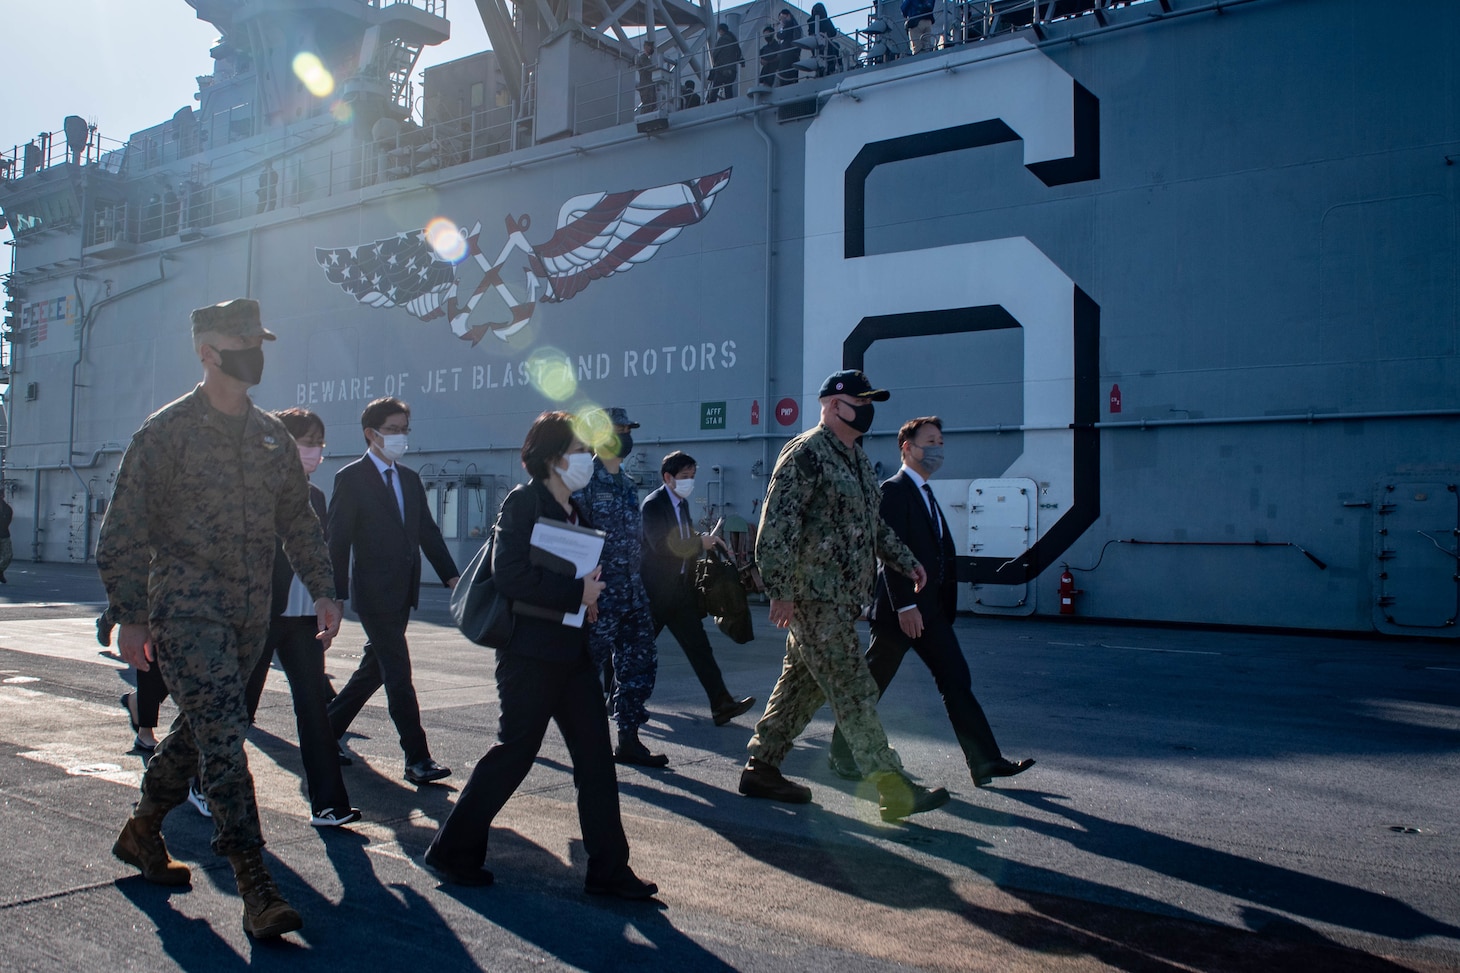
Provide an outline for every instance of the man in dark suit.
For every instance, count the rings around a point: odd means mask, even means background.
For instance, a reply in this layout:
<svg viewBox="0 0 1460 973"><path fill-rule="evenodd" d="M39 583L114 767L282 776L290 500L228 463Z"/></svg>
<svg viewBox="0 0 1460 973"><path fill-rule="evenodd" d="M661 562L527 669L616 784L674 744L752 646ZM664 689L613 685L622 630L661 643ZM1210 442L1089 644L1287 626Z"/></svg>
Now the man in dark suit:
<svg viewBox="0 0 1460 973"><path fill-rule="evenodd" d="M757 702L753 696L738 700L729 693L704 630L694 583L694 563L703 551L725 543L721 539L694 531L687 501L692 494L697 466L692 457L677 451L666 456L661 464L662 485L647 496L641 506L643 525L643 553L642 574L653 614L655 639L667 625L682 648L708 696L715 725L722 726L748 710Z"/></svg>
<svg viewBox="0 0 1460 973"><path fill-rule="evenodd" d="M928 571L928 584L919 592L914 591L912 580L879 566L875 600L871 616L872 639L866 658L880 694L886 691L909 648L917 652L933 675L976 786L986 786L993 777L1014 776L1035 764L1034 759L1013 762L1003 757L982 708L972 692L970 672L953 628L957 596L954 540L928 481L943 463L942 423L938 417L921 417L907 421L899 430L898 439L903 465L897 474L882 483L881 516ZM861 779L849 748L837 729L828 758L833 771L845 779Z"/></svg>
<svg viewBox="0 0 1460 973"><path fill-rule="evenodd" d="M327 708L335 739L342 736L365 703L381 686L385 687L390 715L397 728L405 757L404 777L413 784L422 785L451 775L450 769L433 761L421 723L405 633L411 610L418 606L422 550L448 588L454 586L460 573L428 509L427 497L418 474L396 462L407 450L410 412L406 403L393 397L373 400L360 415L368 453L337 472L328 512L329 545L338 592L348 592L367 638L360 665ZM341 748L342 763L350 758Z"/></svg>

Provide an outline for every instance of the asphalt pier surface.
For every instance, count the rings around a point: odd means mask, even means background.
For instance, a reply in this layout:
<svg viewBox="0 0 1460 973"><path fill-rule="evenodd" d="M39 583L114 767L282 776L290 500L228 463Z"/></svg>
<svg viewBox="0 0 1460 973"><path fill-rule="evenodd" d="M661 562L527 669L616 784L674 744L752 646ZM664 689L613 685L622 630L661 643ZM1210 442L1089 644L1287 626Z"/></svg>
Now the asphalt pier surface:
<svg viewBox="0 0 1460 973"><path fill-rule="evenodd" d="M879 711L911 774L954 795L945 807L898 824L883 824L865 786L840 780L826 768L831 713L823 708L782 769L814 790L813 804L790 806L743 798L735 791L745 746L781 666L783 640L757 608L757 640L743 647L711 634L730 689L761 702L731 726L715 728L687 660L666 631L645 741L671 758L668 770L617 769L635 870L662 887L657 900L635 904L586 897L571 770L561 738L551 729L536 767L495 823L489 861L497 884L478 890L440 885L418 859L477 758L494 742L497 712L490 651L470 646L446 623L444 590L428 589L410 631L415 680L434 757L456 770L442 785L409 786L382 691L362 713L347 741L357 758L345 778L364 820L344 830L310 826L286 679L272 671L249 747L271 869L306 926L278 941L254 943L243 930L229 865L209 851L210 824L186 804L169 815L164 832L172 853L194 869L190 889L151 886L109 852L135 797L142 764L118 698L127 671L93 639L102 590L89 566L15 563L0 604L0 970L454 970L881 971L1460 970L1460 644L965 617L957 625L979 695L1007 757L1037 757L1033 770L983 789L973 787L928 671L910 654ZM338 685L358 661L363 632L350 620L326 659Z"/></svg>

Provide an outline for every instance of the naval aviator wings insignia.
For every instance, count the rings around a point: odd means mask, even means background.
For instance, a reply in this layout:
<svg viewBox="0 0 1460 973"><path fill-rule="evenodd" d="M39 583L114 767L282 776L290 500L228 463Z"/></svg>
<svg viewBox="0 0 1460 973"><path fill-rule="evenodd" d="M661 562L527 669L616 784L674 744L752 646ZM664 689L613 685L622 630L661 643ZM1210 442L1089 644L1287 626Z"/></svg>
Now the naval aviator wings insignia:
<svg viewBox="0 0 1460 973"><path fill-rule="evenodd" d="M525 238L531 222L529 216L505 217L507 238L494 261L479 249L480 223L451 235L463 253L443 255L433 243L436 238L429 228L403 232L364 245L315 249L316 260L326 277L362 305L379 308L401 307L422 321L446 317L454 334L475 346L488 331L505 341L530 321L539 303L558 303L572 299L593 281L624 272L652 258L662 246L707 215L717 194L730 182L731 168L721 172L647 189L591 193L573 197L560 208L556 230L547 241L534 245ZM479 302L487 292L496 292L508 309L509 321L468 323ZM502 267L518 251L526 258L526 296L522 299L503 283ZM470 255L483 274L465 301L460 300L461 284L458 267Z"/></svg>

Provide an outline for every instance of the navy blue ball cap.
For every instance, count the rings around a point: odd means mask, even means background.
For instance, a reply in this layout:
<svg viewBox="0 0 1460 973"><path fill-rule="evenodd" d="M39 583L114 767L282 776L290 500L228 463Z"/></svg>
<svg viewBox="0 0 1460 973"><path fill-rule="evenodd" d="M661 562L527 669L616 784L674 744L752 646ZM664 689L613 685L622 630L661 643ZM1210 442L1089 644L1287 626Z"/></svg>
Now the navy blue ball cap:
<svg viewBox="0 0 1460 973"><path fill-rule="evenodd" d="M620 407L613 407L608 410L611 423L616 426L624 426L630 428L639 428L640 424L631 420L628 415L625 409Z"/></svg>
<svg viewBox="0 0 1460 973"><path fill-rule="evenodd" d="M822 385L818 398L841 394L877 401L887 401L891 396L887 390L873 389L870 382L862 371L852 369L839 371L828 377Z"/></svg>

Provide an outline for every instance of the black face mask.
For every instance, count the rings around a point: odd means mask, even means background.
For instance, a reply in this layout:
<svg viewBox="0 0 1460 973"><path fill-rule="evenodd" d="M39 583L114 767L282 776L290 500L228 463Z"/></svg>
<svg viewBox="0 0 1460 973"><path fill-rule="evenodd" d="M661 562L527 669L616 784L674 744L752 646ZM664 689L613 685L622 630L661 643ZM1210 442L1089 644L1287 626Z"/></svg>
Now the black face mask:
<svg viewBox="0 0 1460 973"><path fill-rule="evenodd" d="M618 447L615 455L620 458L624 458L631 452L634 445L632 435L629 433L618 434Z"/></svg>
<svg viewBox="0 0 1460 973"><path fill-rule="evenodd" d="M865 434L870 428L873 422L876 407L871 402L856 406L849 406L854 412L853 418L844 420L850 427L859 433Z"/></svg>
<svg viewBox="0 0 1460 973"><path fill-rule="evenodd" d="M251 386L260 383L264 367L264 355L261 347L238 350L214 349L220 355L219 369L225 374Z"/></svg>

